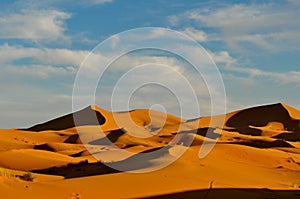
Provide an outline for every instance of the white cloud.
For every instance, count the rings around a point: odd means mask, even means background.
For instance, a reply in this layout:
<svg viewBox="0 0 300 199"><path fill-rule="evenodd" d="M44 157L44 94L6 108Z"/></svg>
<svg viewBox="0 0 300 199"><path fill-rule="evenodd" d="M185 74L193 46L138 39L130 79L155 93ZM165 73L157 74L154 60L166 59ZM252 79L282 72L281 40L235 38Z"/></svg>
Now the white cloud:
<svg viewBox="0 0 300 199"><path fill-rule="evenodd" d="M56 107L69 106L72 104L69 96L72 92L72 84L76 70L85 56L90 53L86 51L74 51L66 49L47 49L27 48L20 46L14 46L4 45L0 47L0 62L3 67L0 68L0 76L1 89L6 95L0 97L0 104L6 107L11 106L19 107L23 105L29 108L23 108L19 111L11 112L7 118L2 118L5 123L5 127L28 126L70 111L70 109L65 108L61 109ZM208 93L204 82L192 73L185 71L185 66L178 60L174 58L166 56L139 56L129 55L119 59L117 63L113 64L110 71L114 74L123 73L135 66L147 63L153 63L164 64L172 67L177 72L181 73L191 81L192 85L197 85L195 89L201 102L201 109L205 111ZM157 101L168 105L168 111L174 114L179 114L177 101L173 98L163 98L164 94L154 89L148 93L149 98L136 101L135 108L142 107ZM182 83L169 71L158 71L154 74L143 73L131 80L135 81L154 77L169 82L180 91L185 91L186 89ZM106 104L105 100L109 100L109 94L110 90L105 86L105 92L101 92L97 98L100 102L96 103L104 108L109 109L110 101ZM95 54L90 54L89 65L93 67L99 67L103 57ZM14 65L14 62L25 58L29 58L37 61L37 64L28 64L26 63ZM61 95L61 91L68 96L66 98L62 97L56 100L56 96ZM9 103L10 98L14 98L14 103ZM113 81L107 75L107 82ZM124 102L125 99L120 96L119 100ZM188 97L185 104L190 104ZM189 117L198 117L195 114ZM31 101L34 95L35 100ZM43 112L48 112L43 116ZM33 85L29 82L35 82ZM192 106L190 112L193 112ZM12 120L14 118L19 121ZM121 85L126 87L127 85Z"/></svg>
<svg viewBox="0 0 300 199"><path fill-rule="evenodd" d="M299 50L300 48L300 21L295 19L299 17L299 12L295 5L295 2L292 0L285 5L273 4L252 4L248 5L244 4L236 4L228 6L191 10L186 12L179 18L183 23L194 21L203 29L203 27L213 28L219 32L218 39L225 41L230 48L237 50L245 49L244 45L249 43L261 48L274 51ZM176 15L173 17L179 19ZM207 37L211 37L209 33Z"/></svg>
<svg viewBox="0 0 300 199"><path fill-rule="evenodd" d="M6 66L0 71L11 77L17 76L22 77L42 78L43 79L47 78L52 77L64 76L70 74L74 74L76 73L76 69L70 66L68 67L57 67L49 65L31 65L27 66Z"/></svg>
<svg viewBox="0 0 300 199"><path fill-rule="evenodd" d="M19 13L12 13L5 16L0 17L0 38L5 39L26 39L31 40L37 42L42 40L51 41L61 39L68 39L64 34L66 29L65 25L65 21L71 17L71 14L60 11L54 10L23 10Z"/></svg>
<svg viewBox="0 0 300 199"><path fill-rule="evenodd" d="M58 65L79 67L81 63L84 59L89 53L89 51L75 50L64 49L38 48L28 48L21 46L11 46L7 44L3 44L5 45L0 46L0 63L12 63L12 62L20 60L20 59L29 58L40 63L47 65Z"/></svg>
<svg viewBox="0 0 300 199"><path fill-rule="evenodd" d="M6 65L19 59L29 57L37 60L40 65L17 66L9 65L1 68L1 75L10 77L11 80L2 79L2 88L6 85L10 85L8 91L3 91L10 97L17 95L15 104L25 104L26 106L32 104L31 98L38 95L38 99L35 103L39 105L27 110L21 109L22 111L10 114L9 118L18 118L18 125L28 125L48 119L72 110L67 108L59 109L54 107L71 106L70 95L65 95L58 98L54 96L61 96L61 95L42 85L29 86L20 82L25 81L20 79L26 76L32 79L41 78L46 81L48 86L57 79L65 81L66 76L70 81L69 90L65 94L71 94L72 82L74 75L82 60L89 52L85 51L74 51L66 49L45 49L27 48L4 45L0 47L0 55L4 56L0 59ZM300 84L300 71L295 71L284 73L269 72L257 69L237 67L239 63L226 51L209 52L216 63L224 66L224 70L233 76L225 75L227 79L236 79L235 73L244 73L248 77L242 78L232 82L243 82L234 84L239 88L238 92L251 90L264 82L260 79L267 79L271 82L294 83ZM182 74L191 81L192 85L196 85L195 89L198 96L202 115L209 115L210 111L208 104L210 103L209 94L205 84L198 76L186 70L185 66L181 62L174 58L166 56L138 56L128 55L119 59L116 63L112 65L111 72L116 73L123 73L136 65L140 65L146 63L156 63L163 64L174 67L176 71ZM144 88L134 99L132 108L137 107L141 108L154 102L160 102L165 105L169 112L178 115L178 108L176 100L169 97L164 98L164 92L158 92L154 87ZM267 99L260 101L249 93L248 100L242 104L240 98L235 98L231 100L229 110L241 108L262 102L267 103ZM181 83L166 71L163 73L158 72L155 74L156 78L171 82L180 90L185 89ZM108 110L110 106L109 93L105 90L99 93L97 104ZM103 57L91 53L91 59L90 64L96 68ZM138 75L136 80L146 79L149 78L149 73ZM1 97L0 104L7 106L9 104L5 97ZM39 111L41 108L50 114L45 116ZM125 99L121 95L118 100L123 103ZM143 92L146 88L148 96L146 99ZM33 112L30 119L24 113L28 114ZM11 126L17 126L12 122L7 122ZM112 81L109 76L107 76L107 81ZM17 79L19 84L12 84ZM52 66L54 65L62 65L63 67ZM162 100L158 99L157 96L161 96ZM19 78L12 79L15 75ZM185 117L197 117L196 115ZM10 90L18 93L13 94ZM48 98L53 100L50 103ZM4 117L3 121L7 121ZM54 98L57 99L54 103Z"/></svg>
<svg viewBox="0 0 300 199"><path fill-rule="evenodd" d="M114 0L88 0L84 2L87 4L92 5L96 5L100 4L109 3L113 1Z"/></svg>
<svg viewBox="0 0 300 199"><path fill-rule="evenodd" d="M288 2L295 5L296 6L300 6L300 1L298 0L288 0Z"/></svg>
<svg viewBox="0 0 300 199"><path fill-rule="evenodd" d="M2 66L0 69L1 73L0 76L29 76L39 78L47 78L55 76L68 75L74 75L80 66L83 61L90 53L89 51L76 50L62 49L40 48L28 48L21 46L12 46L5 44L0 47L0 63ZM98 63L102 62L102 56L90 54L91 61L90 63L92 67L96 67ZM25 60L27 61L20 61Z"/></svg>
<svg viewBox="0 0 300 199"><path fill-rule="evenodd" d="M285 71L283 72L267 71L256 68L250 67L249 65L248 67L246 63L239 63L237 59L233 58L227 51L219 51L221 52L213 53L215 52L210 52L210 54L215 62L221 66L221 67L226 73L225 75L231 74L231 77L238 78L242 74L246 75L246 79L245 77L241 77L240 81L244 81L251 82L255 81L255 79L259 78L263 78L268 79L279 84L288 84L292 83L295 87L300 87L300 70L296 71Z"/></svg>
<svg viewBox="0 0 300 199"><path fill-rule="evenodd" d="M113 2L113 0L87 0L81 1L63 0L50 0L52 1L46 0L20 0L14 3L15 8L16 7L22 8L41 9L46 9L50 7L57 7L66 5L70 4L80 6L92 6L99 5L107 3Z"/></svg>
<svg viewBox="0 0 300 199"><path fill-rule="evenodd" d="M233 77L237 78L242 74L246 75L248 80L254 80L257 78L263 78L271 80L276 82L279 84L287 84L292 83L299 88L300 84L300 71L287 71L283 72L267 71L256 68L249 67L245 66L241 67L237 60L231 57L229 53L226 51L220 51L222 52L214 53L210 53L215 62L221 64L224 71L228 73L228 72L232 74L232 78ZM246 80L244 79L246 78L242 77L241 81Z"/></svg>
<svg viewBox="0 0 300 199"><path fill-rule="evenodd" d="M167 19L171 26L175 26L178 25L179 20L180 21L178 17L173 15L174 16L169 16Z"/></svg>
<svg viewBox="0 0 300 199"><path fill-rule="evenodd" d="M215 63L220 64L225 64L226 66L228 65L230 66L236 63L238 61L230 55L228 51L222 51L218 52L215 52L217 53L211 52L208 53L212 56L212 60L213 59Z"/></svg>
<svg viewBox="0 0 300 199"><path fill-rule="evenodd" d="M208 40L208 38L207 34L203 31L195 29L196 28L188 27L190 28L185 28L182 32L186 34L194 39L199 42L204 42Z"/></svg>
<svg viewBox="0 0 300 199"><path fill-rule="evenodd" d="M299 80L297 84L293 83L291 84L284 82L282 82L276 77L269 76L269 74L266 76L235 76L231 73L229 74L223 74L224 79L227 93L228 110L231 111L243 109L249 107L258 106L264 104L269 104L281 102L286 103L299 109L300 105L299 101L300 93L298 92L299 88ZM287 78L291 75L289 73L285 74L285 73L281 76Z"/></svg>
<svg viewBox="0 0 300 199"><path fill-rule="evenodd" d="M7 97L1 95L0 102L1 112L6 114L0 114L1 128L21 128L33 126L33 125L47 121L53 118L57 118L58 116L72 112L72 106L71 95L66 95L53 91L51 91L42 87L37 87L25 85L10 85L10 89L5 91ZM3 91L3 89L7 85L0 85L1 90Z"/></svg>
<svg viewBox="0 0 300 199"><path fill-rule="evenodd" d="M189 10L182 14L172 16L168 17L169 24L179 29L182 27L192 26L195 30L201 30L205 31L207 38L207 42L213 41L217 42L217 46L221 45L226 50L209 52L209 53L220 69L225 82L229 104L228 108L230 111L260 104L274 103L282 101L299 107L299 102L295 99L299 99L300 76L300 72L297 68L289 69L289 63L281 67L282 71L277 71L278 64L276 62L277 57L270 57L275 63L274 70L272 70L270 62L268 67L259 64L259 61L266 60L269 53L277 53L285 51L291 52L294 54L300 50L300 21L296 20L299 15L299 0L288 0L280 4L275 2L270 3L232 4L224 3L204 8ZM230 53L234 52L242 56L237 58ZM255 58L255 68L252 63L254 54ZM284 55L283 59L289 59ZM264 57L262 60L259 56ZM227 44L224 47L223 43Z"/></svg>

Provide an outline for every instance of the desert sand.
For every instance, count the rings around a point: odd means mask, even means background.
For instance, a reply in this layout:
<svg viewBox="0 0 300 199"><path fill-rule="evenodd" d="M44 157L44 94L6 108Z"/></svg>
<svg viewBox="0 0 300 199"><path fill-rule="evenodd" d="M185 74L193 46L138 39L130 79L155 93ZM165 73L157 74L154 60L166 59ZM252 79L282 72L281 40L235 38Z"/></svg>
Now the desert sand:
<svg viewBox="0 0 300 199"><path fill-rule="evenodd" d="M47 122L33 126L27 129L0 129L0 188L1 198L47 198L51 199L72 198L212 198L300 198L300 111L281 103L245 109L218 116L204 117L192 120L187 120L153 110L135 110L126 112L114 113L107 111L96 106L90 106L73 114L69 114ZM161 169L151 172L141 173L123 172L107 166L126 161L162 148L167 148L162 156L155 156L148 162L138 162L135 166L135 171L154 168L175 156L178 150L185 149L185 153L173 163ZM211 145L216 143L211 152L204 158L199 158L199 150L204 145ZM131 153L121 156L116 147ZM30 180L24 178L25 174L30 174ZM114 144L113 148L109 143L107 138Z"/></svg>

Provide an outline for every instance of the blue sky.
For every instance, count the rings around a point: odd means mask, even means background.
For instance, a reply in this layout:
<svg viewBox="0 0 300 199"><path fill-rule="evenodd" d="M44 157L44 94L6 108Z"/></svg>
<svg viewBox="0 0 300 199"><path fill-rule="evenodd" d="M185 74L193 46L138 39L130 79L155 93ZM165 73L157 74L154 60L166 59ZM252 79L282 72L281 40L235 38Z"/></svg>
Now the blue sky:
<svg viewBox="0 0 300 199"><path fill-rule="evenodd" d="M298 0L230 1L183 1L175 0L171 1L159 0L144 1L132 0L86 0L81 3L68 0L55 0L51 1L41 0L29 0L11 1L5 0L0 2L0 87L1 91L0 100L0 127L5 128L30 126L72 111L72 89L76 73L82 61L97 44L110 36L134 28L149 27L161 27L168 28L182 32L193 38L203 46L212 56L222 74L227 95L227 111L263 104L283 102L300 109L300 65L300 22L298 18L300 14L300 4ZM105 103L101 104L100 96L97 104L106 108ZM123 63L129 65L133 63L125 59ZM204 111L203 115L209 113ZM171 61L164 59L165 62Z"/></svg>

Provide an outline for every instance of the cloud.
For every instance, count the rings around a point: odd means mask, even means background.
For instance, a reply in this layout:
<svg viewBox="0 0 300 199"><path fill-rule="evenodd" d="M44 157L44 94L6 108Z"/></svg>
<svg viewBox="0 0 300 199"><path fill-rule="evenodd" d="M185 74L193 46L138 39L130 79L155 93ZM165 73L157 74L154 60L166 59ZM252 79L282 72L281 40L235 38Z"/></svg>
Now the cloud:
<svg viewBox="0 0 300 199"><path fill-rule="evenodd" d="M237 78L241 78L240 81L245 81L250 82L248 81L254 80L258 78L265 78L280 84L291 84L291 83L297 86L298 88L300 85L300 70L298 71L287 71L283 72L267 71L247 66L247 63L242 63L240 62L236 59L232 57L228 51L222 51L218 52L209 52L212 58L215 62L222 70L223 75L228 75L229 73L232 77Z"/></svg>
<svg viewBox="0 0 300 199"><path fill-rule="evenodd" d="M299 87L300 85L300 71L294 71L280 72L276 72L266 71L254 68L240 67L233 66L225 68L227 69L225 70L230 71L242 73L249 75L250 77L254 79L258 77L262 77L264 78L273 80L279 84L288 84L292 83L295 86Z"/></svg>
<svg viewBox="0 0 300 199"><path fill-rule="evenodd" d="M170 16L169 19L180 19L181 23L194 24L199 27L213 29L218 35L218 40L224 41L231 49L238 50L249 48L248 44L271 51L287 51L300 50L300 21L294 19L297 19L299 14L298 7L294 5L296 1L291 0L285 4L238 4L217 6L200 9L189 10L181 15L181 17L175 16ZM172 23L172 20L169 20L171 24L178 24L180 22Z"/></svg>
<svg viewBox="0 0 300 199"><path fill-rule="evenodd" d="M56 91L51 91L42 87L37 87L30 85L25 84L21 86L19 85L11 84L9 89L5 90L5 84L0 85L0 89L5 92L7 96L1 96L0 101L1 112L6 114L0 114L0 120L1 128L20 128L29 127L34 125L40 123L50 120L52 118L56 118L60 115L72 112L72 106L71 95L62 94Z"/></svg>
<svg viewBox="0 0 300 199"><path fill-rule="evenodd" d="M0 47L0 62L2 66L0 69L0 88L6 95L0 97L0 103L3 107L27 107L10 113L5 117L1 117L2 121L7 123L1 127L30 126L37 122L41 122L54 117L62 113L71 112L71 97L74 78L78 68L85 56L89 55L88 64L93 72L93 67L100 67L103 59L102 56L85 51L64 49L36 48L28 48L20 46L12 46L5 44ZM163 64L172 67L172 70L183 74L193 85L197 85L195 89L201 103L201 108L206 111L207 100L208 92L205 84L198 76L186 70L184 63L177 59L169 56L145 55L133 55L129 55L121 58L111 66L110 72L113 78L117 78L135 66L147 63L154 63ZM163 96L169 96L151 87L147 87L151 90L146 92L149 97L142 100L135 100L132 108L139 108L144 107L154 102L166 104L169 112L179 115L180 113L176 99L171 97L163 98ZM172 72L165 69L161 71L159 70L152 76L165 82L168 82L182 92L186 91L184 85L174 76ZM104 91L100 90L99 95L96 96L98 100L97 104L106 109L110 109L110 87L104 86ZM141 81L153 77L146 72L129 79L133 81ZM104 82L110 84L114 81L108 73ZM191 104L189 98L185 98L186 105ZM124 102L124 97L121 93L119 100ZM143 93L135 97L139 97L135 99L143 98ZM63 95L68 96L57 99L57 96ZM190 116L190 118L200 116L195 114ZM193 113L194 109L191 108L189 113ZM125 89L130 84L124 84ZM14 99L12 104L9 100ZM82 96L86 98L91 96ZM2 111L7 111L7 108ZM64 106L64 108L58 108Z"/></svg>
<svg viewBox="0 0 300 199"><path fill-rule="evenodd" d="M97 5L101 4L108 3L112 2L114 0L88 0L84 2L89 5Z"/></svg>
<svg viewBox="0 0 300 199"><path fill-rule="evenodd" d="M31 48L20 46L12 46L5 44L0 47L0 63L2 67L0 68L1 74L0 73L1 78L8 76L14 77L18 76L23 77L31 77L44 79L47 78L58 76L74 75L77 71L83 61L90 53L89 51L77 50L62 49L54 48L55 49L47 48ZM96 68L97 64L102 61L102 57L98 55L91 55L92 59L91 65Z"/></svg>
<svg viewBox="0 0 300 199"><path fill-rule="evenodd" d="M194 39L199 42L204 42L208 40L208 38L207 34L203 31L195 29L196 28L188 27L190 28L186 28L181 32L185 34L186 34Z"/></svg>
<svg viewBox="0 0 300 199"><path fill-rule="evenodd" d="M76 69L70 66L68 67L57 67L49 65L31 65L27 66L6 66L0 71L6 75L8 75L11 77L17 76L22 77L26 77L46 79L46 78L53 77L64 76L70 74L74 74L76 73Z"/></svg>
<svg viewBox="0 0 300 199"><path fill-rule="evenodd" d="M298 92L299 88L299 84L282 82L276 77L264 76L236 76L231 73L224 73L223 76L226 88L227 94L228 110L232 111L260 105L264 104L268 104L282 102L286 103L295 107L299 109L300 105L299 101L300 93ZM280 76L287 78L291 75L288 73L286 74L284 73Z"/></svg>
<svg viewBox="0 0 300 199"><path fill-rule="evenodd" d="M228 109L230 111L261 104L273 103L281 101L300 107L296 99L299 99L300 72L295 66L291 67L290 58L290 54L287 58L287 52L291 52L291 57L295 56L300 49L300 21L296 20L299 14L299 1L295 0L287 0L280 4L273 1L270 3L263 2L241 3L215 3L207 6L186 11L186 12L168 17L169 25L179 30L183 27L193 27L194 30L200 30L206 33L206 47L213 47L209 53L218 66L224 79L228 98ZM285 64L278 72L279 63ZM262 64L269 59L268 66ZM280 56L274 58L275 53ZM284 59L277 62L280 59Z"/></svg>
<svg viewBox="0 0 300 199"><path fill-rule="evenodd" d="M288 2L296 6L300 6L300 4L299 0L288 0Z"/></svg>
<svg viewBox="0 0 300 199"><path fill-rule="evenodd" d="M175 15L167 17L167 19L171 26L175 26L178 25L179 21L180 21L178 17L179 16L173 16Z"/></svg>
<svg viewBox="0 0 300 199"><path fill-rule="evenodd" d="M79 67L84 58L90 53L89 51L77 50L62 49L56 48L32 48L20 46L12 46L7 44L3 44L5 45L0 46L0 63L4 64L11 63L24 59L29 59L33 62L41 63L47 65L55 65L62 66L60 65L66 66L70 65L75 67Z"/></svg>
<svg viewBox="0 0 300 199"><path fill-rule="evenodd" d="M283 72L267 71L256 68L250 67L249 65L248 67L246 63L241 63L236 59L232 57L228 51L222 51L218 52L209 52L212 58L215 62L222 70L223 75L225 76L229 74L231 75L229 76L236 78L240 78L240 81L245 81L249 82L254 81L258 78L263 78L268 79L279 84L292 84L295 86L299 87L300 85L300 70L298 71L287 71Z"/></svg>
<svg viewBox="0 0 300 199"><path fill-rule="evenodd" d="M46 0L20 0L14 3L14 7L18 7L22 9L24 8L39 9L46 9L50 7L59 7L63 6L70 5L70 2L72 5L81 6L91 6L100 5L113 2L113 0L87 0L81 1L63 0L50 0L52 1Z"/></svg>
<svg viewBox="0 0 300 199"><path fill-rule="evenodd" d="M0 62L5 66L1 68L1 78L2 84L1 88L10 98L16 96L14 101L16 107L22 104L32 108L27 110L23 109L20 112L10 113L9 118L11 119L15 117L19 120L17 125L27 126L53 117L64 112L71 112L71 103L72 83L74 80L74 76L84 57L90 53L88 51L84 51L64 49L48 49L27 48L20 46L14 46L4 45L0 47ZM230 105L229 110L241 108L255 104L263 103L267 103L267 98L263 101L258 100L250 93L245 103L241 103L241 97L233 98L238 93L255 90L260 84L267 88L277 82L282 84L295 83L299 84L300 75L300 71L293 71L285 73L270 72L252 68L237 67L241 64L226 51L220 51L218 52L209 52L216 63L220 65L223 71L225 71L223 75L225 79L234 82L234 89L240 89L231 95ZM175 71L179 72L190 81L192 85L196 85L194 88L200 103L201 115L209 115L210 111L210 104L209 94L205 82L191 71L179 60L169 56L145 55L130 55L122 57L113 64L110 69L114 78L119 78L118 74L122 74L135 66L147 63L154 63L163 64L173 67ZM150 86L138 91L132 100L131 108L140 108L147 107L155 102L163 104L170 113L179 115L178 105L176 100L162 89L159 90ZM185 90L184 85L179 81L167 70L155 74L155 78L172 83L179 90ZM110 109L110 90L105 84L102 91L100 88L97 97L97 104L106 109ZM23 58L30 58L36 60L38 64L26 65L10 65ZM95 54L91 54L90 66L99 67L103 57ZM137 81L150 78L149 73L143 73L131 79L133 84ZM4 106L11 106L5 96L0 98L0 103ZM114 79L110 76L106 74L106 83L113 83ZM32 96L39 97L33 102L39 106L30 106ZM28 85L28 80L33 81L39 78L38 84ZM125 100L121 92L118 99L121 103ZM39 111L42 106L44 111L48 113L46 116ZM238 73L243 73L245 77L240 77L237 81ZM9 126L17 126L11 121L6 124ZM184 115L189 118L197 117L197 115ZM268 81L268 85L263 84L264 79ZM67 86L67 90L62 88L61 82L63 82L63 87ZM68 108L56 109L63 106L70 107ZM190 104L187 98L184 104ZM30 119L24 113L31 114ZM10 90L5 90L8 84ZM124 83L124 87L129 86ZM161 96L161 100L156 97ZM3 117L3 121L8 120ZM62 95L67 97L58 97ZM193 53L192 49L189 53ZM47 99L52 99L51 102Z"/></svg>
<svg viewBox="0 0 300 199"><path fill-rule="evenodd" d="M230 55L228 51L212 52L210 50L209 54L213 57L212 58L216 64L225 64L227 66L229 65L230 66L236 63L238 61Z"/></svg>
<svg viewBox="0 0 300 199"><path fill-rule="evenodd" d="M71 16L70 14L65 12L54 10L23 10L18 13L12 13L5 16L0 17L0 39L22 39L31 40L37 42L45 40L46 41L52 41L62 39L68 39L64 34L66 29L65 24L65 20L69 19Z"/></svg>

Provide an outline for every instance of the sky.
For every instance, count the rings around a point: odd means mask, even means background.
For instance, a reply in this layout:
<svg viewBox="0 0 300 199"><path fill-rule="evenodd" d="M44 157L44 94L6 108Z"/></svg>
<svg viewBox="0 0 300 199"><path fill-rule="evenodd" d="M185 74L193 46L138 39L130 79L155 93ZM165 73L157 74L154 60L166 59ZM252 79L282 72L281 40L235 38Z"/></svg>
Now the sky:
<svg viewBox="0 0 300 199"><path fill-rule="evenodd" d="M178 31L187 35L195 40L210 54L222 76L226 93L226 103L228 112L252 106L282 102L300 109L300 37L300 0L257 0L241 1L233 0L225 1L211 0L207 1L177 0L153 0L149 1L131 0L88 0L77 2L66 0L22 0L18 1L2 0L0 6L0 128L27 127L63 115L72 111L72 95L74 82L78 71L83 61L98 44L108 38L121 32L136 28L151 27L160 27ZM163 53L159 55L149 52L142 54L131 54L118 60L106 77L109 83L123 71L123 67L155 61L176 68L182 67L182 61ZM165 93L163 104L167 104L167 112L175 113L176 105L171 94L163 90L143 87L133 98L134 103L131 108L148 108L154 103L160 103L157 97L152 99L150 93ZM105 86L97 91L96 104L109 110L109 102ZM205 93L202 83L198 83L200 103L202 107L201 115L209 115L207 96L200 93ZM156 75L165 79L169 74L162 72ZM94 61L101 62L102 58L96 57ZM192 76L192 72L186 73ZM121 97L118 103L122 103Z"/></svg>

